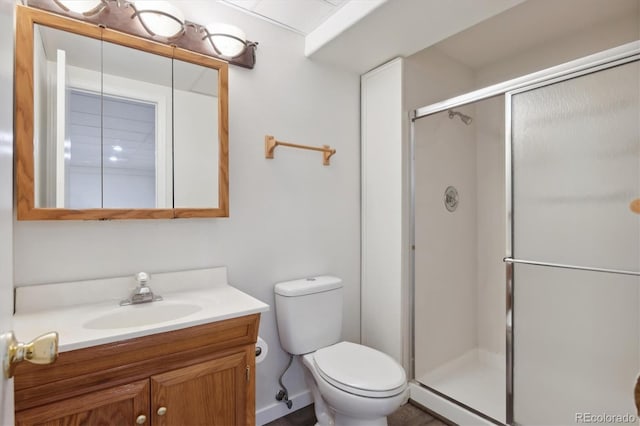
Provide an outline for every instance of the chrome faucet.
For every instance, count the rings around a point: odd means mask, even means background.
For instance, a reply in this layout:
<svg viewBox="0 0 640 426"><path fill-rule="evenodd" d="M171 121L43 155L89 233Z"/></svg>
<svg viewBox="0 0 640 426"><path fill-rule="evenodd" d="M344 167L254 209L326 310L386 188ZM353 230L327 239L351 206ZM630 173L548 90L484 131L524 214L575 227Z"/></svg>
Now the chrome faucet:
<svg viewBox="0 0 640 426"><path fill-rule="evenodd" d="M138 285L133 291L130 298L121 301L120 304L121 306L133 304L137 304L150 302L163 300L161 296L155 295L147 284L150 278L148 274L144 272L140 272L135 275Z"/></svg>

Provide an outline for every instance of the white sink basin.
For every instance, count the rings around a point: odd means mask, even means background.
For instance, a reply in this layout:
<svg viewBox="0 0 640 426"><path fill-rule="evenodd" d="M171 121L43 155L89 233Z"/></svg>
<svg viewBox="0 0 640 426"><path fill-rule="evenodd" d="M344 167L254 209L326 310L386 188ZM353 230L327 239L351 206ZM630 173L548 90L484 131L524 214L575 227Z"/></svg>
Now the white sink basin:
<svg viewBox="0 0 640 426"><path fill-rule="evenodd" d="M159 273L154 276L153 290L162 295L164 300L134 305L119 306L119 300L131 291L131 277L119 277L103 280L18 287L20 303L16 302L19 308L13 318L14 328L17 335L36 336L55 330L59 333L59 351L64 352L203 325L267 311L268 305L227 284L226 267L188 271Z"/></svg>
<svg viewBox="0 0 640 426"><path fill-rule="evenodd" d="M83 324L83 328L100 330L109 329L116 329L142 326L175 320L192 314L201 310L201 306L195 304L183 303L167 303L162 301L154 302L119 307L115 310L92 319Z"/></svg>

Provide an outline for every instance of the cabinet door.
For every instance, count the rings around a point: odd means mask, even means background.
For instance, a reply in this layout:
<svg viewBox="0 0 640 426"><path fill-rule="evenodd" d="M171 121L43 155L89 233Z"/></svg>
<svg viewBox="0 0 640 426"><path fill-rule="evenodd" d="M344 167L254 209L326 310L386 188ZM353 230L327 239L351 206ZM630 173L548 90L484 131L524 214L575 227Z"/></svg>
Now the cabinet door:
<svg viewBox="0 0 640 426"><path fill-rule="evenodd" d="M41 406L16 412L16 425L21 426L33 425L56 426L105 425L150 425L149 418L149 380L140 381L103 390Z"/></svg>
<svg viewBox="0 0 640 426"><path fill-rule="evenodd" d="M251 403L254 399L249 397L253 391L252 379L248 369L253 365L248 362L249 349L244 351L151 377L152 420L154 426L174 425L207 426L238 426L254 423L254 416L247 413L254 408Z"/></svg>

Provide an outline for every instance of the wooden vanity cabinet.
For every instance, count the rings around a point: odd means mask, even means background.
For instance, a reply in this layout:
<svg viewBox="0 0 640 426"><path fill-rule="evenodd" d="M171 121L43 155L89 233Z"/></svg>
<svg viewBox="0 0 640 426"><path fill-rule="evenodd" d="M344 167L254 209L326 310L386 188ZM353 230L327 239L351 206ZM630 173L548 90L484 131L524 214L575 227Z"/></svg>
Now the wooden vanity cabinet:
<svg viewBox="0 0 640 426"><path fill-rule="evenodd" d="M15 378L16 425L74 426L78 425L181 425L226 426L255 425L255 347L260 314L247 316L124 341L61 353L55 364L46 367L30 364L18 365Z"/></svg>
<svg viewBox="0 0 640 426"><path fill-rule="evenodd" d="M163 426L187 424L204 426L213 424L226 425L246 425L246 402L247 396L242 384L249 381L247 377L246 358L245 353L237 353L228 356L151 377L152 425L157 426Z"/></svg>
<svg viewBox="0 0 640 426"><path fill-rule="evenodd" d="M16 412L16 425L76 426L83 425L122 425L135 424L135 420L140 416L145 416L145 420L149 418L149 380L144 380L108 389L29 409Z"/></svg>

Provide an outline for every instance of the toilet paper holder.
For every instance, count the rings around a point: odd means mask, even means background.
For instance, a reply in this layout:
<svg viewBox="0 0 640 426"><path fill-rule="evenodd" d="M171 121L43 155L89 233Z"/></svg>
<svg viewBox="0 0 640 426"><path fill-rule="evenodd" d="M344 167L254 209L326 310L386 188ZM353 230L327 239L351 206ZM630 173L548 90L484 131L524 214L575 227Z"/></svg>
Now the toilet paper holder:
<svg viewBox="0 0 640 426"><path fill-rule="evenodd" d="M269 351L268 345L266 341L260 337L258 337L255 346L255 350L256 364L258 364L262 362L266 357Z"/></svg>

